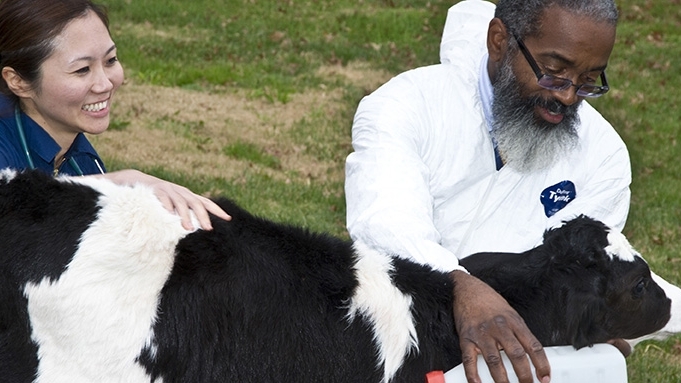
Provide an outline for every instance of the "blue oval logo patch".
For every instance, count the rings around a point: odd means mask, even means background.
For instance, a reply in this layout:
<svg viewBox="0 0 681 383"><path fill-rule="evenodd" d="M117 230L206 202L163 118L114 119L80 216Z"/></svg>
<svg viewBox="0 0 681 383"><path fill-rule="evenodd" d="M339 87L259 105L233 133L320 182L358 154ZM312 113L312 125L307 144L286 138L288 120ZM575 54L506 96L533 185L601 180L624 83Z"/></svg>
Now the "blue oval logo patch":
<svg viewBox="0 0 681 383"><path fill-rule="evenodd" d="M543 190L540 197L540 200L544 208L545 213L547 217L551 217L566 206L569 203L576 198L576 189L574 183L568 180L566 180L549 187Z"/></svg>

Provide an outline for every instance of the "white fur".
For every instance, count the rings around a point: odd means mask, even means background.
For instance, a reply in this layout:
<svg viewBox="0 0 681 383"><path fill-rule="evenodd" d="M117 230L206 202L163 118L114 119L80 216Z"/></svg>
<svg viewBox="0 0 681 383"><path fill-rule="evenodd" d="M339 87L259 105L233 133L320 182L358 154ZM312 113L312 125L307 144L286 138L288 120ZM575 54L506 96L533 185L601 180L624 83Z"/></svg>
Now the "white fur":
<svg viewBox="0 0 681 383"><path fill-rule="evenodd" d="M672 335L681 333L681 290L678 286L673 285L654 273L651 273L653 280L664 290L666 295L671 301L671 318L664 328L652 335L660 340Z"/></svg>
<svg viewBox="0 0 681 383"><path fill-rule="evenodd" d="M39 368L36 383L121 382L149 382L149 378L142 367L135 361L143 347L150 346L153 339L151 327L156 317L159 294L172 268L176 243L188 233L182 228L179 217L166 211L150 189L142 186L126 187L116 185L108 181L86 177L71 180L88 185L102 193L98 203L101 208L96 219L82 235L80 245L64 273L56 280L44 279L37 284L29 283L25 288L32 328L32 337L39 347Z"/></svg>
<svg viewBox="0 0 681 383"><path fill-rule="evenodd" d="M13 179L16 175L17 174L16 170L15 170L11 168L2 168L4 169L0 169L0 179L5 181L9 181Z"/></svg>
<svg viewBox="0 0 681 383"><path fill-rule="evenodd" d="M606 253L610 256L611 260L617 259L628 262L633 262L637 257L643 259L640 255L630 244L624 235L619 232L611 230L608 234L608 239L609 245L605 249Z"/></svg>
<svg viewBox="0 0 681 383"><path fill-rule="evenodd" d="M358 313L366 318L373 328L374 340L379 351L379 366L383 364L384 373L383 382L389 382L402 364L405 357L413 349L418 350L418 340L411 311L412 303L412 296L405 295L393 284L389 273L394 269L391 257L376 251L361 243L356 242L354 246L357 257L355 268L359 284L350 302L348 316L349 321L353 321Z"/></svg>
<svg viewBox="0 0 681 383"><path fill-rule="evenodd" d="M671 315L670 319L662 329L654 333L629 341L632 347L642 341L652 339L663 340L675 335L681 333L681 289L678 287L668 282L656 274L651 272L652 279L656 283L663 289L666 295L671 301Z"/></svg>

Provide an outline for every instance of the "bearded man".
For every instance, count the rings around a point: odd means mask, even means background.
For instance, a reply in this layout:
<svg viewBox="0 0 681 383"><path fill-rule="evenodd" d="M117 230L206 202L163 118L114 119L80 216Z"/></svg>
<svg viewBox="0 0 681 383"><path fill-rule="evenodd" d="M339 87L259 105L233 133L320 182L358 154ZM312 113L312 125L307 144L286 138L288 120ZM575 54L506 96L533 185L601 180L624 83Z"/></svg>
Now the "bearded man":
<svg viewBox="0 0 681 383"><path fill-rule="evenodd" d="M540 244L545 230L583 213L621 231L629 211L631 172L627 148L614 129L585 99L608 93L606 69L615 40L618 11L612 0L499 0L497 5L481 0L466 0L450 8L441 47L441 64L415 69L397 76L362 100L355 115L352 132L353 151L346 160L347 225L351 237L381 251L393 253L450 273L455 283L454 311L468 382L478 382L476 362L478 352L485 358L494 381L507 381L498 349L504 349L511 360L520 383L533 381L528 355L539 381L547 381L551 371L542 347L514 310L494 291L459 267L458 259L480 251L522 252ZM673 301L671 331L678 332L678 288L667 283L666 293Z"/></svg>

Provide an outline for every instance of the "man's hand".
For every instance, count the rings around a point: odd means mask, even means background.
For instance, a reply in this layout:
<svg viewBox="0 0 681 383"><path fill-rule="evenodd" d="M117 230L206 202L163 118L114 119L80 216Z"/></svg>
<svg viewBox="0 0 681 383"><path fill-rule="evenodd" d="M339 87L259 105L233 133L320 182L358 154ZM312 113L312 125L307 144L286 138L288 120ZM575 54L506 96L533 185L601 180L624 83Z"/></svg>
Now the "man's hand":
<svg viewBox="0 0 681 383"><path fill-rule="evenodd" d="M489 368L492 377L496 383L508 382L507 374L503 364L499 350L503 349L509 358L520 383L530 383L534 381L527 355L535 368L537 378L543 383L550 382L550 366L542 346L530 331L521 317L496 291L480 280L462 271L454 271L450 274L454 282L454 296L453 311L457 332L459 336L464 370L469 383L478 383L480 380L477 369L477 354L481 353Z"/></svg>

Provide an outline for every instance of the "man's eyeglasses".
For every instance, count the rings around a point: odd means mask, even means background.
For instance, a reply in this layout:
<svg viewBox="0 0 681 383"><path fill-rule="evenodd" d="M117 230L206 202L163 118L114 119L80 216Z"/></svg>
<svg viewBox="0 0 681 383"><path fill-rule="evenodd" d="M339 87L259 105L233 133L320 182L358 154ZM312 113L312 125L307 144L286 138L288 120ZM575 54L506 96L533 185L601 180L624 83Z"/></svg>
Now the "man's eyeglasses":
<svg viewBox="0 0 681 383"><path fill-rule="evenodd" d="M605 71L601 72L600 78L603 85L598 85L586 83L579 85L575 85L571 80L542 73L538 65L522 41L522 40L514 35L513 36L518 44L520 50L528 62L537 77L537 82L539 86L549 90L563 91L573 86L577 88L576 95L582 97L589 97L593 98L601 96L609 91L609 87L606 78Z"/></svg>

